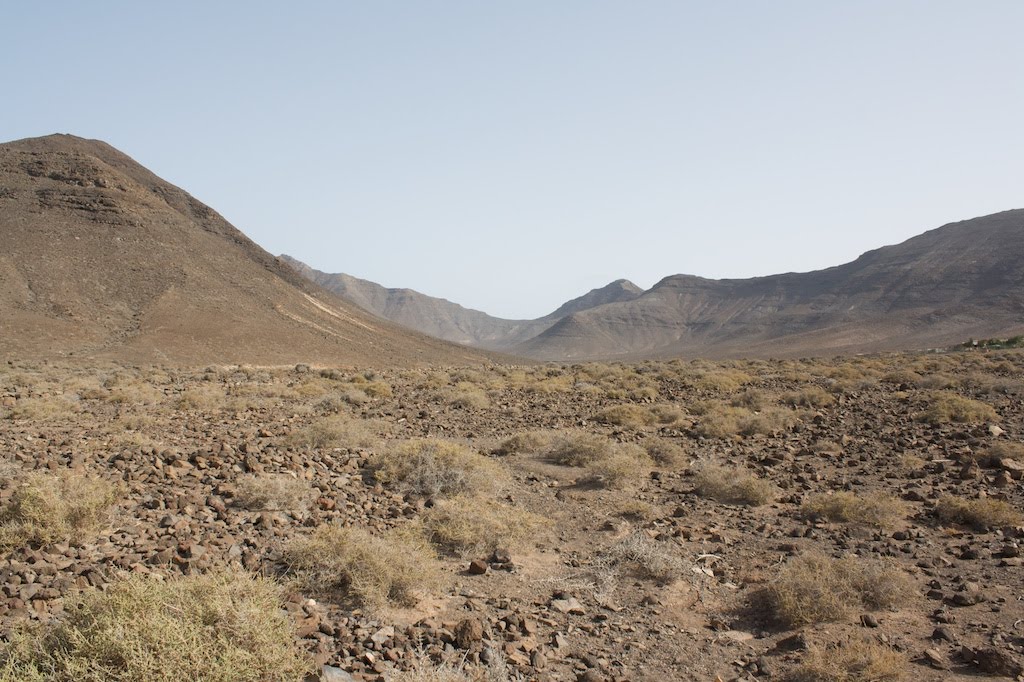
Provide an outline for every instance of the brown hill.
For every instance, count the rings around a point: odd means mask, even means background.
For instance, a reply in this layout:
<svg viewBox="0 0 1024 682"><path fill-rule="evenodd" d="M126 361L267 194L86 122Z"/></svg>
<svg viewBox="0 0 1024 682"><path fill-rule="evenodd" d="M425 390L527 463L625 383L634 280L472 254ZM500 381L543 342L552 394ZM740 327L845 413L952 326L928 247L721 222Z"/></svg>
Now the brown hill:
<svg viewBox="0 0 1024 682"><path fill-rule="evenodd" d="M630 358L678 355L728 356L745 355L791 355L921 348L948 345L974 337L1007 336L1024 331L1024 210L1014 210L946 225L898 244L869 252L850 263L820 271L735 280L711 280L685 275L667 277L635 300L601 306L567 316L534 338L510 348L512 352L540 359Z"/></svg>
<svg viewBox="0 0 1024 682"><path fill-rule="evenodd" d="M477 362L485 356L401 328L377 318L315 286L256 245L206 205L158 177L106 143L64 135L0 143L0 357L94 357L134 361L283 363L308 362L361 365Z"/></svg>
<svg viewBox="0 0 1024 682"><path fill-rule="evenodd" d="M643 290L627 280L621 279L587 293L562 305L559 309L537 320L513 320L494 317L480 311L467 308L442 298L433 297L406 288L387 288L379 284L342 273L330 274L319 271L287 255L281 255L282 259L311 281L351 301L366 310L408 328L448 341L493 350L508 348L534 337L568 314L608 303L635 299Z"/></svg>

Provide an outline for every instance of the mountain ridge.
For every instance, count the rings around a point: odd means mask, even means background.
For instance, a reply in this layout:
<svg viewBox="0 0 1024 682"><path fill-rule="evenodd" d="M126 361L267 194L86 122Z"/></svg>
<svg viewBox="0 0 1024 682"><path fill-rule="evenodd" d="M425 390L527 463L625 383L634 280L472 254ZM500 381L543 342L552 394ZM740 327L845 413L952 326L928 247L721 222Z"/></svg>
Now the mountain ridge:
<svg viewBox="0 0 1024 682"><path fill-rule="evenodd" d="M6 247L0 255L0 354L9 357L83 357L138 362L206 363L210 362L285 363L302 361L338 364L415 364L423 362L480 362L488 357L478 351L453 346L382 320L316 286L254 243L211 208L106 143L66 134L0 143L0 234Z"/></svg>
<svg viewBox="0 0 1024 682"><path fill-rule="evenodd" d="M895 244L868 250L852 261L823 269L746 278L712 279L687 274L667 275L646 292L622 279L592 291L535 320L504 321L474 310L492 323L486 340L465 338L461 342L541 360L635 359L676 355L788 355L909 349L954 344L976 336L1008 335L1024 330L1024 209L1016 209L950 223ZM400 320L384 305L376 313L431 334L416 322L419 292L408 290Z"/></svg>

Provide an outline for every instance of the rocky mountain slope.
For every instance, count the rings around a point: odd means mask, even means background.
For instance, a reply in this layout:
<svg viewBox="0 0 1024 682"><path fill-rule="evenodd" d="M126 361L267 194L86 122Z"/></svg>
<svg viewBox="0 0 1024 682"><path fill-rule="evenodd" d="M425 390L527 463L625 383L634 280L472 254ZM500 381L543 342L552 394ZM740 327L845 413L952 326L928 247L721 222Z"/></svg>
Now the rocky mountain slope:
<svg viewBox="0 0 1024 682"><path fill-rule="evenodd" d="M794 355L922 348L958 343L972 337L1009 335L1024 330L1024 210L1014 210L947 225L901 243L874 250L847 264L815 272L783 274L749 279L712 280L688 275L670 275L646 292L622 279L568 303L547 316L531 321L501 320L408 290L390 290L362 280L301 269L311 279L388 319L438 337L542 360L630 359L676 355L705 356Z"/></svg>
<svg viewBox="0 0 1024 682"><path fill-rule="evenodd" d="M420 362L471 362L483 356L406 330L377 318L315 286L252 242L208 207L105 143L61 134L0 144L0 357L92 356L135 361L276 363L302 361L372 364L410 364Z"/></svg>
<svg viewBox="0 0 1024 682"><path fill-rule="evenodd" d="M929 347L956 343L972 337L1010 335L1024 329L1024 210L1014 210L942 226L899 244L870 251L851 263L819 271L734 280L711 280L685 275L669 276L633 301L606 305L567 316L535 338L511 348L515 352L543 359L685 355L787 355Z"/></svg>
<svg viewBox="0 0 1024 682"><path fill-rule="evenodd" d="M311 281L351 301L364 309L393 322L435 337L461 344L496 350L509 347L532 338L545 330L554 322L568 314L613 302L627 301L636 298L643 290L627 280L618 280L565 303L554 312L535 320L513 320L494 317L480 311L467 308L442 298L432 297L408 288L388 288L373 282L342 273L332 274L321 272L288 255L282 255L281 259Z"/></svg>

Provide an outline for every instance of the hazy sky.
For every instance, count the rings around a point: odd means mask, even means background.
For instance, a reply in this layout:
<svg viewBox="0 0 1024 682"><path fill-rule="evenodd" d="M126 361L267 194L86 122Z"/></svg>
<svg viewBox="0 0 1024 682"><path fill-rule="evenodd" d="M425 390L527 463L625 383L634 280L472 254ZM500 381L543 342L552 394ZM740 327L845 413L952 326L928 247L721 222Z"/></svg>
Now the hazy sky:
<svg viewBox="0 0 1024 682"><path fill-rule="evenodd" d="M623 276L646 288L670 273L739 277L822 268L952 221L1024 206L1024 1L712 1L568 0L380 2L58 2L5 2L0 58L3 65L0 137L5 140L61 132L105 140L207 203L269 251L294 255L320 270L349 273L391 286L407 286L501 316L534 318L568 299Z"/></svg>

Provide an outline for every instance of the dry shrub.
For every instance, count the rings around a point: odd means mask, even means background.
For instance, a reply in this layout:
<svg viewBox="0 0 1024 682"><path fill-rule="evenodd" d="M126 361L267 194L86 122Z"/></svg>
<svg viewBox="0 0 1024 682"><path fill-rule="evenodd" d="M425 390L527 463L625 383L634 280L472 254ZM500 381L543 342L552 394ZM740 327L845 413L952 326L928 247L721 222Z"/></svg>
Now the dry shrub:
<svg viewBox="0 0 1024 682"><path fill-rule="evenodd" d="M656 437L644 440L644 447L649 457L659 466L667 468L678 468L686 465L689 459L684 449L675 442L666 438Z"/></svg>
<svg viewBox="0 0 1024 682"><path fill-rule="evenodd" d="M759 412L753 412L745 408L722 405L714 405L705 411L695 431L699 436L723 438L738 435L751 436L759 434L770 435L792 426L796 421L796 414L791 410L776 408L767 408Z"/></svg>
<svg viewBox="0 0 1024 682"><path fill-rule="evenodd" d="M812 623L843 619L858 609L876 610L900 604L912 590L910 579L894 566L875 560L853 556L836 559L817 553L808 553L790 559L768 587L765 595L767 604L776 620L785 625L795 627Z"/></svg>
<svg viewBox="0 0 1024 682"><path fill-rule="evenodd" d="M608 457L614 449L615 443L604 436L586 433L577 432L561 434L554 438L547 452L548 457L553 463L565 466L585 467L595 461Z"/></svg>
<svg viewBox="0 0 1024 682"><path fill-rule="evenodd" d="M88 593L78 607L66 611L64 618L7 652L6 669L0 666L0 679L60 682L176 682L180 680L203 680L209 682L299 682L315 670L312 659L298 646L292 621L283 610L280 589L270 581L235 573L214 573L163 580L135 575L112 585L106 591Z"/></svg>
<svg viewBox="0 0 1024 682"><path fill-rule="evenodd" d="M941 374L928 374L919 378L916 383L918 388L930 390L938 390L951 388L956 386L958 382L952 377Z"/></svg>
<svg viewBox="0 0 1024 682"><path fill-rule="evenodd" d="M424 525L432 542L449 551L464 553L481 553L501 549L510 549L520 546L550 524L546 518L514 506L500 503L489 498L460 496L449 500L440 502L426 512L423 518Z"/></svg>
<svg viewBox="0 0 1024 682"><path fill-rule="evenodd" d="M958 423L972 423L995 420L998 415L991 406L983 402L968 398L953 393L938 392L931 394L929 407L914 416L916 420L933 424L953 422Z"/></svg>
<svg viewBox="0 0 1024 682"><path fill-rule="evenodd" d="M312 449L339 448L353 449L372 445L377 439L377 435L374 431L373 424L365 420L353 419L343 415L334 415L314 422L291 432L286 439L287 444L294 447L304 447Z"/></svg>
<svg viewBox="0 0 1024 682"><path fill-rule="evenodd" d="M618 443L599 435L583 433L570 433L561 435L555 439L547 454L550 460L556 464L586 468L590 481L609 488L621 488L640 477L652 463L646 452L638 446L631 444Z"/></svg>
<svg viewBox="0 0 1024 682"><path fill-rule="evenodd" d="M872 640L858 639L826 648L812 647L795 668L786 675L785 679L789 682L897 682L906 678L907 668L906 661L903 656L888 646Z"/></svg>
<svg viewBox="0 0 1024 682"><path fill-rule="evenodd" d="M321 525L309 536L293 540L284 547L283 557L301 587L317 594L347 601L370 608L382 608L388 604L414 606L422 594L438 589L443 582L439 563L428 541L420 534L407 529L397 529L378 537L363 529Z"/></svg>
<svg viewBox="0 0 1024 682"><path fill-rule="evenodd" d="M52 421L71 415L79 413L81 409L78 401L68 396L42 396L19 399L13 407L5 415L12 420L21 420L45 422Z"/></svg>
<svg viewBox="0 0 1024 682"><path fill-rule="evenodd" d="M341 394L341 400L351 405L358 406L364 405L373 399L364 391L358 388L352 388L345 391Z"/></svg>
<svg viewBox="0 0 1024 682"><path fill-rule="evenodd" d="M742 371L734 369L718 369L697 374L692 380L694 386L700 389L730 393L737 391L741 386L754 382L754 377Z"/></svg>
<svg viewBox="0 0 1024 682"><path fill-rule="evenodd" d="M452 497L462 494L480 494L496 492L508 482L508 475L504 468L495 461L477 453L466 446L455 442L437 439L420 438L401 442L374 456L370 462L378 480L409 493L426 496Z"/></svg>
<svg viewBox="0 0 1024 682"><path fill-rule="evenodd" d="M227 400L226 392L221 385L203 384L185 389L177 398L174 403L176 408L182 410L211 411L223 407Z"/></svg>
<svg viewBox="0 0 1024 682"><path fill-rule="evenodd" d="M24 544L39 546L62 540L81 540L101 526L106 520L110 509L116 500L116 488L106 481L69 472L57 475L32 473L17 481L10 499L0 512L0 547L4 548Z"/></svg>
<svg viewBox="0 0 1024 682"><path fill-rule="evenodd" d="M830 405L835 401L832 395L819 386L806 386L801 390L787 393L782 396L782 402L794 406L800 406L812 408L824 407Z"/></svg>
<svg viewBox="0 0 1024 682"><path fill-rule="evenodd" d="M723 503L756 506L764 504L776 498L779 493L778 488L770 482L762 479L745 470L708 464L703 466L695 472L695 492L700 495Z"/></svg>
<svg viewBox="0 0 1024 682"><path fill-rule="evenodd" d="M454 389L447 392L444 395L445 400L451 405L465 409L483 410L491 406L491 401L485 392L472 384L463 382Z"/></svg>
<svg viewBox="0 0 1024 682"><path fill-rule="evenodd" d="M944 496L938 500L935 510L936 515L943 523L953 523L970 526L980 531L1007 526L1013 526L1022 523L1022 516L1020 510L1005 501L990 498L966 499L950 496Z"/></svg>
<svg viewBox="0 0 1024 682"><path fill-rule="evenodd" d="M665 427L669 427L678 426L689 423L688 415L685 410L676 405L667 403L659 403L650 406L649 410L654 420L655 424Z"/></svg>
<svg viewBox="0 0 1024 682"><path fill-rule="evenodd" d="M1024 463L1024 443L1016 442L1004 441L993 444L985 453L984 460L990 466L1000 467L1002 462L1007 460L1020 462Z"/></svg>
<svg viewBox="0 0 1024 682"><path fill-rule="evenodd" d="M730 405L734 407L744 407L751 410L758 410L763 409L768 406L768 397L763 391L751 388L747 388L734 396L730 399Z"/></svg>
<svg viewBox="0 0 1024 682"><path fill-rule="evenodd" d="M588 480L602 487L613 489L623 489L640 478L650 466L651 462L644 450L636 445L628 444L617 444L613 451L609 456L594 461L585 467L588 473Z"/></svg>
<svg viewBox="0 0 1024 682"><path fill-rule="evenodd" d="M526 431L515 434L504 440L494 449L493 454L504 456L516 454L526 454L539 452L547 448L551 441L552 433L543 431Z"/></svg>
<svg viewBox="0 0 1024 682"><path fill-rule="evenodd" d="M628 566L634 574L664 584L671 583L684 575L687 568L679 553L679 548L670 542L656 541L642 531L634 531L610 547L606 554L612 565L617 567Z"/></svg>
<svg viewBox="0 0 1024 682"><path fill-rule="evenodd" d="M633 428L639 428L656 423L656 417L650 410L642 406L633 404L623 404L605 408L595 415L594 419L602 423Z"/></svg>
<svg viewBox="0 0 1024 682"><path fill-rule="evenodd" d="M233 500L234 505L251 510L301 510L309 507L315 496L313 489L309 482L287 473L281 474L264 474L243 476L236 483Z"/></svg>
<svg viewBox="0 0 1024 682"><path fill-rule="evenodd" d="M876 493L857 495L851 492L838 492L812 496L802 505L801 511L805 516L822 518L832 521L867 525L882 528L892 527L903 517L904 509L899 500L883 493Z"/></svg>
<svg viewBox="0 0 1024 682"><path fill-rule="evenodd" d="M359 384L359 387L364 393L372 398L380 398L378 399L390 398L394 395L391 386L386 382L379 380L375 380Z"/></svg>

